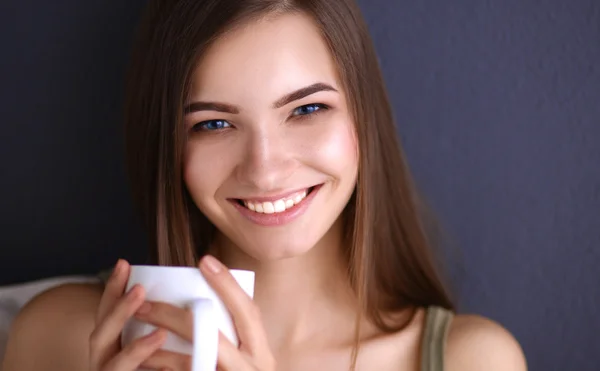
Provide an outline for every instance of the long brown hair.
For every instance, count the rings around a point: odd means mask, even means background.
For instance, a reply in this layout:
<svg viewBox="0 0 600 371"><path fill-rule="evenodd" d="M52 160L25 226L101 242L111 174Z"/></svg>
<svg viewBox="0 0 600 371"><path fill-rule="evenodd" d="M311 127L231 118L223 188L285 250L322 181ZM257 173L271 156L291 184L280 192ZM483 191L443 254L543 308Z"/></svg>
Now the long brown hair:
<svg viewBox="0 0 600 371"><path fill-rule="evenodd" d="M384 314L412 308L435 305L453 309L453 305L439 275L421 217L420 206L397 136L391 109L373 45L363 18L354 0L156 0L150 2L141 22L132 56L126 95L126 131L127 163L135 201L141 210L149 235L152 259L156 264L193 266L206 251L215 228L199 211L189 197L182 176L182 162L186 136L182 122L184 102L189 90L191 74L205 50L224 33L246 22L286 12L300 12L311 16L328 46L336 64L355 124L359 147L359 173L356 189L345 211L349 278L361 306L361 312L383 330L394 331L408 323L388 323Z"/></svg>

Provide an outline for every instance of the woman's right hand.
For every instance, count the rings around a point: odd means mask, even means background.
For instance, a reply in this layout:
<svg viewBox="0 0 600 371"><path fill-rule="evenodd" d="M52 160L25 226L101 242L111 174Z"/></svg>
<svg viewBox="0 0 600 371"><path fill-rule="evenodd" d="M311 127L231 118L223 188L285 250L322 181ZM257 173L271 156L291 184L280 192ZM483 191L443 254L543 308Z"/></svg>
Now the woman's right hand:
<svg viewBox="0 0 600 371"><path fill-rule="evenodd" d="M129 264L123 260L119 260L115 266L113 273L107 283L100 302L96 316L96 325L90 336L89 343L90 371L134 371L143 366L143 362L162 346L166 338L167 333L165 329L158 329L148 335L138 339L121 349L121 333L126 323L143 303L145 295L144 289L140 285L133 286L129 292L124 293L130 270Z"/></svg>

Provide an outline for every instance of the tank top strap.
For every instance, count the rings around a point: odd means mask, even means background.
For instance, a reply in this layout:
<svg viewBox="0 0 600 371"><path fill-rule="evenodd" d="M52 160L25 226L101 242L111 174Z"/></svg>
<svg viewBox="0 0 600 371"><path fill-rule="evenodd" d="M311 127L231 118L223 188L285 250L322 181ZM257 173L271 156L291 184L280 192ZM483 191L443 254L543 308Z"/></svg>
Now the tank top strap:
<svg viewBox="0 0 600 371"><path fill-rule="evenodd" d="M444 371L444 353L449 326L453 317L453 312L444 308L435 306L427 307L421 347L422 351L421 356L421 371Z"/></svg>

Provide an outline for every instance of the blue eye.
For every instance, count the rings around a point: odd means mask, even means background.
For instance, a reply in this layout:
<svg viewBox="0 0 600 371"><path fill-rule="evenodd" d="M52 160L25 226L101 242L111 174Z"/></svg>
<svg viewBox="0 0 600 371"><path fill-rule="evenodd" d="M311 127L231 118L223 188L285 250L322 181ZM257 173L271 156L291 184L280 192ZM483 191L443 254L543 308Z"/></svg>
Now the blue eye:
<svg viewBox="0 0 600 371"><path fill-rule="evenodd" d="M207 120L209 121L204 121L194 125L193 130L196 131L215 131L225 129L231 127L231 126L227 121L221 120Z"/></svg>
<svg viewBox="0 0 600 371"><path fill-rule="evenodd" d="M312 114L320 110L323 110L328 108L326 105L322 104L310 104L302 106L301 106L295 109L292 114L294 116L303 116Z"/></svg>

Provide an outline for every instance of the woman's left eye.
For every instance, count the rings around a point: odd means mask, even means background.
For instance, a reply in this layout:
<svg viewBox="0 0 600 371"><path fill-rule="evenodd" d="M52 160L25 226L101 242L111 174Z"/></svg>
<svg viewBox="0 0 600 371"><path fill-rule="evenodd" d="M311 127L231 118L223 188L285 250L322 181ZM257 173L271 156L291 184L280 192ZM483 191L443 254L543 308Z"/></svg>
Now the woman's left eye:
<svg viewBox="0 0 600 371"><path fill-rule="evenodd" d="M315 104L309 104L301 106L295 109L292 114L294 116L304 116L312 114L320 110L324 110L328 108L329 107L324 104L317 103Z"/></svg>
<svg viewBox="0 0 600 371"><path fill-rule="evenodd" d="M196 131L216 131L228 128L231 126L227 121L223 120L207 120L209 121L204 121L194 125L193 130Z"/></svg>

